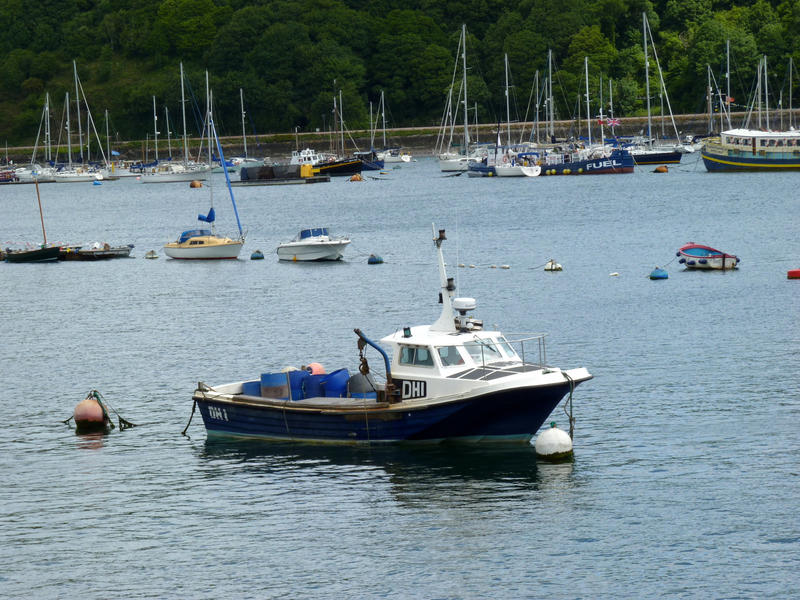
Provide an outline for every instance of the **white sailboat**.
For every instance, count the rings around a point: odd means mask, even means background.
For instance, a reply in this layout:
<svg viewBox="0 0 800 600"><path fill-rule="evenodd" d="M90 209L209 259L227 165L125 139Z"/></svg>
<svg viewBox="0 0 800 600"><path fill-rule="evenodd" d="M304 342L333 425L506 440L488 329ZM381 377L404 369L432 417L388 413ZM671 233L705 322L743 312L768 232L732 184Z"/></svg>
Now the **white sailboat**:
<svg viewBox="0 0 800 600"><path fill-rule="evenodd" d="M184 75L182 62L180 65L181 87L181 101L183 133L184 158L182 163L170 161L159 163L143 169L140 175L139 182L148 184L153 183L167 183L196 181L206 181L210 169L210 165L193 162L189 160L185 108ZM154 123L157 118L154 111Z"/></svg>
<svg viewBox="0 0 800 600"><path fill-rule="evenodd" d="M467 80L466 57L466 25L463 24L459 45L462 62L462 80L461 89L463 93L463 101L460 92L457 102L457 106L463 105L463 147L461 152L454 152L450 150L455 126L455 121L458 111L454 114L452 110L452 96L455 80L455 70L450 89L437 145L437 152L440 170L444 172L464 172L468 170L469 163L479 161L478 157L470 155L470 141L467 96Z"/></svg>

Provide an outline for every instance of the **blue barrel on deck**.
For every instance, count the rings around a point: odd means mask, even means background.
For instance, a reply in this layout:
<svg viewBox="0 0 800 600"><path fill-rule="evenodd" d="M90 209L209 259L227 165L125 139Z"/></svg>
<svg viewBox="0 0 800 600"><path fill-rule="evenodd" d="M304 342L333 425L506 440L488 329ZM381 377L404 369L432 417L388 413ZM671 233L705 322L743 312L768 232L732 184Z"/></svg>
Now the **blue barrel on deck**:
<svg viewBox="0 0 800 600"><path fill-rule="evenodd" d="M266 373L261 374L261 397L284 399L289 397L289 388L287 374L284 372Z"/></svg>

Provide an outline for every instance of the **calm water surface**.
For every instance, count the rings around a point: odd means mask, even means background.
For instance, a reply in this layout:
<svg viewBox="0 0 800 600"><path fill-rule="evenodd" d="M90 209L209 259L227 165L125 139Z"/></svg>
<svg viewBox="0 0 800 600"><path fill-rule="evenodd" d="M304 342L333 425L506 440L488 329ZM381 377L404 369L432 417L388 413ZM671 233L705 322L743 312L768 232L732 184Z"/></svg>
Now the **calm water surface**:
<svg viewBox="0 0 800 600"><path fill-rule="evenodd" d="M91 264L0 265L0 312L2 319L0 462L0 596L11 598L574 598L629 597L787 598L800 590L800 495L799 283L786 280L786 270L800 267L798 174L711 174L690 160L663 176L644 171L625 176L521 179L444 178L429 159L354 184L338 178L328 184L237 189L237 202L248 238L239 262L190 263L142 257L172 239L209 207L209 190L177 184L145 186L134 181L40 186L49 240L71 242L135 243L134 259ZM198 414L184 437L196 382L223 383L289 365L357 366L355 326L375 339L405 326L437 319L437 274L431 242L431 222L448 230L446 256L461 294L478 299L477 316L507 332L548 332L548 361L562 367L586 366L596 377L576 390L575 463L553 466L537 462L530 447L438 447L343 448L265 443L208 442ZM273 248L307 225L325 225L354 239L341 264L278 264ZM30 186L0 187L0 243L41 239L35 189ZM138 428L102 436L78 436L62 422L93 387ZM687 240L709 244L742 257L741 269L730 273L685 273L672 257ZM224 188L214 187L220 229L236 230ZM646 278L656 264L670 271L666 282ZM542 272L549 257L565 265L562 273ZM369 253L381 254L386 264L367 266ZM266 261L247 260L256 248L265 252ZM559 407L553 417L566 427Z"/></svg>

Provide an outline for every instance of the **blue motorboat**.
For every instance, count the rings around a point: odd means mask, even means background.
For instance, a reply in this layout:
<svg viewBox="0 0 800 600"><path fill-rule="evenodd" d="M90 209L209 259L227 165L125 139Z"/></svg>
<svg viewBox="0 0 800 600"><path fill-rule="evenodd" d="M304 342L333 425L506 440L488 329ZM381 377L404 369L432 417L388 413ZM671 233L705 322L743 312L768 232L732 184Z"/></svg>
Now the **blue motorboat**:
<svg viewBox="0 0 800 600"><path fill-rule="evenodd" d="M220 436L298 441L345 443L374 443L453 440L475 442L529 442L560 401L580 383L593 377L584 367L566 370L547 365L543 334L511 340L499 331L485 330L481 321L469 316L477 305L473 298L454 298L454 280L447 277L441 248L446 235L442 229L433 238L439 265L441 314L434 324L402 328L376 342L355 328L360 361L356 369L340 368L326 374L319 364L265 372L252 379L214 386L199 383L192 397L201 414L209 437ZM381 368L374 371L367 353L374 353Z"/></svg>

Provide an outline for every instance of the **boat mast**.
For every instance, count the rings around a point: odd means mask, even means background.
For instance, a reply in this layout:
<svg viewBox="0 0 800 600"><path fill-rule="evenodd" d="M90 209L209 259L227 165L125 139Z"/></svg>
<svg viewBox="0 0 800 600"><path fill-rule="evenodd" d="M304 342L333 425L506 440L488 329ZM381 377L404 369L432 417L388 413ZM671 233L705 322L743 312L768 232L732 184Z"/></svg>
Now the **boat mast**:
<svg viewBox="0 0 800 600"><path fill-rule="evenodd" d="M539 100L539 71L537 70L535 74L535 120L534 124L535 132L535 136L537 147L540 141L539 132L539 107L540 109Z"/></svg>
<svg viewBox="0 0 800 600"><path fill-rule="evenodd" d="M604 135L603 109L603 100L602 93L603 89L602 80L602 74L600 75L599 94L599 114L600 136L600 144L603 148L605 144Z"/></svg>
<svg viewBox="0 0 800 600"><path fill-rule="evenodd" d="M75 87L76 97L76 106L78 123L79 141L79 145L81 161L79 162L83 163L82 146L82 130L81 126L80 105L80 99L78 87L78 80L76 62L77 61L73 60L74 76Z"/></svg>
<svg viewBox="0 0 800 600"><path fill-rule="evenodd" d="M792 55L789 58L789 115L788 124L790 131L792 128L792 76L793 64Z"/></svg>
<svg viewBox="0 0 800 600"><path fill-rule="evenodd" d="M387 148L386 139L386 128L385 109L385 105L384 92L382 89L381 94L380 107L382 119L382 123L383 133L382 132L383 148L385 149Z"/></svg>
<svg viewBox="0 0 800 600"><path fill-rule="evenodd" d="M761 58L758 65L757 86L757 104L758 124L758 128L761 129L762 127L761 95L762 91L762 60Z"/></svg>
<svg viewBox="0 0 800 600"><path fill-rule="evenodd" d="M189 162L188 155L187 131L186 126L185 105L184 84L184 74L182 62L180 64L181 90L181 99L182 115L183 135L184 157L184 162L185 166Z"/></svg>
<svg viewBox="0 0 800 600"><path fill-rule="evenodd" d="M111 162L110 138L109 135L109 126L108 109L105 109L105 117L106 133L107 149L108 161Z"/></svg>
<svg viewBox="0 0 800 600"><path fill-rule="evenodd" d="M155 158L157 162L158 159L158 133L159 133L157 125L157 119L156 100L155 95L152 96L153 104L154 131Z"/></svg>
<svg viewBox="0 0 800 600"><path fill-rule="evenodd" d="M768 87L767 64L767 57L765 54L763 58L764 70L764 89L765 111L765 119L766 129L770 130L769 108L768 93Z"/></svg>
<svg viewBox="0 0 800 600"><path fill-rule="evenodd" d="M43 215L39 190L38 180L38 176L34 176L34 180L37 194L37 198L43 235L43 244L45 245L47 244L45 228L44 224Z"/></svg>
<svg viewBox="0 0 800 600"><path fill-rule="evenodd" d="M442 310L438 319L434 324L430 326L430 331L455 332L455 316L452 305L453 294L455 290L455 286L452 278L448 279L442 252L441 247L442 243L446 238L444 229L438 231L438 237L436 233L435 225L432 226L434 236L433 241L437 249L440 278L440 297L442 305Z"/></svg>
<svg viewBox="0 0 800 600"><path fill-rule="evenodd" d="M66 134L68 150L68 163L70 169L72 166L71 141L70 120L69 101L68 92L66 92L65 102L66 112Z"/></svg>
<svg viewBox="0 0 800 600"><path fill-rule="evenodd" d="M649 76L649 66L647 44L647 20L646 13L642 12L643 20L643 37L644 57L646 88L647 121L647 143L652 149L651 126L651 112L650 99Z"/></svg>
<svg viewBox="0 0 800 600"><path fill-rule="evenodd" d="M730 101L731 103L730 80L730 41L728 38L726 41L726 100L725 104L726 108L726 114L729 130L731 127L731 120L730 116L731 110Z"/></svg>
<svg viewBox="0 0 800 600"><path fill-rule="evenodd" d="M45 134L46 156L46 161L49 162L52 160L51 151L51 137L50 120L49 97L49 92L46 93L45 112L46 115L45 120Z"/></svg>
<svg viewBox="0 0 800 600"><path fill-rule="evenodd" d="M247 150L246 134L245 121L245 113L243 101L243 90L244 89L240 88L240 95L241 117L242 122L243 142L243 146L244 158L247 158L248 155Z"/></svg>
<svg viewBox="0 0 800 600"><path fill-rule="evenodd" d="M171 135L169 118L168 113L168 107L165 105L164 109L165 113L165 122L167 130L168 142L168 150L169 158L172 159L171 142Z"/></svg>
<svg viewBox="0 0 800 600"><path fill-rule="evenodd" d="M713 92L711 82L711 67L707 63L707 99L708 121L708 132L709 134L713 132L713 105L712 107L713 99Z"/></svg>
<svg viewBox="0 0 800 600"><path fill-rule="evenodd" d="M462 23L462 54L463 76L463 87L464 95L463 99L464 109L464 153L466 157L469 153L469 147L470 143L469 132L468 111L467 90L467 78L466 55L466 25Z"/></svg>
<svg viewBox="0 0 800 600"><path fill-rule="evenodd" d="M505 95L506 99L507 119L507 143L511 145L510 118L510 102L509 93L508 70L508 57L507 52L504 56L505 70Z"/></svg>
<svg viewBox="0 0 800 600"><path fill-rule="evenodd" d="M343 114L343 106L342 91L340 87L339 94L339 112L340 134L341 148L341 152L340 156L343 158L345 155L344 125Z"/></svg>
<svg viewBox="0 0 800 600"><path fill-rule="evenodd" d="M611 129L612 137L615 137L615 129L613 107L613 94L612 81L613 80L609 79L609 92L610 108L609 112L611 121Z"/></svg>
<svg viewBox="0 0 800 600"><path fill-rule="evenodd" d="M554 120L554 109L552 87L552 49L548 49L548 97L549 119L549 131L550 141L554 143L555 139Z"/></svg>
<svg viewBox="0 0 800 600"><path fill-rule="evenodd" d="M588 56L585 56L585 70L586 100L587 128L588 140L588 144L590 147L592 143L591 134L591 126L590 103L589 89L588 68Z"/></svg>

